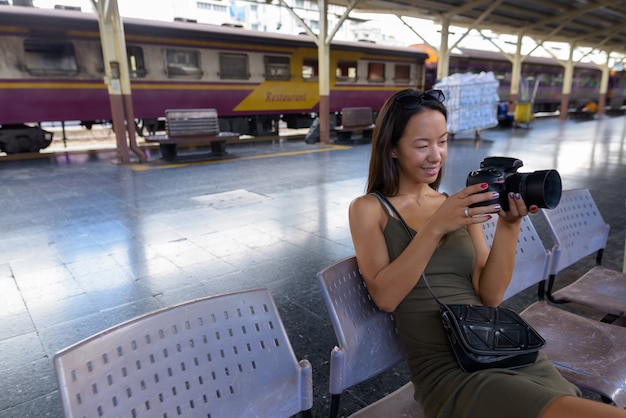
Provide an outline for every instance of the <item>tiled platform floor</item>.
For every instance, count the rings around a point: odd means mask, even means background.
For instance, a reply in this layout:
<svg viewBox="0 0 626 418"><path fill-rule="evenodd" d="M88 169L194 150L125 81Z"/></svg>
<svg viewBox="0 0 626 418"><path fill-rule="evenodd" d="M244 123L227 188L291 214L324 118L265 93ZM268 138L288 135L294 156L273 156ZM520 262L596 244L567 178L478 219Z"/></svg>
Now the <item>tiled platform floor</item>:
<svg viewBox="0 0 626 418"><path fill-rule="evenodd" d="M353 254L347 223L348 203L364 191L370 145L347 147L309 145L297 140L229 146L229 159L170 165L160 163L153 150L148 165L113 165L111 152L59 155L36 160L0 161L0 358L0 418L62 417L50 356L58 350L107 327L146 312L197 297L246 288L265 286L271 288L298 357L310 359L314 372L314 417L326 416L328 405L328 361L335 339L314 274L334 261ZM604 263L610 268L623 269L626 183L626 117L584 122L560 122L555 119L536 120L530 128L484 130L478 144L471 135L451 141L443 190L453 193L463 186L468 172L489 155L511 156L524 160L523 172L552 168L560 170L565 188L589 187L612 230ZM341 412L346 415L404 383L409 378L405 366L400 364L394 371L349 391L343 398ZM520 309L533 298L524 293L509 303ZM586 265L570 271L572 277Z"/></svg>

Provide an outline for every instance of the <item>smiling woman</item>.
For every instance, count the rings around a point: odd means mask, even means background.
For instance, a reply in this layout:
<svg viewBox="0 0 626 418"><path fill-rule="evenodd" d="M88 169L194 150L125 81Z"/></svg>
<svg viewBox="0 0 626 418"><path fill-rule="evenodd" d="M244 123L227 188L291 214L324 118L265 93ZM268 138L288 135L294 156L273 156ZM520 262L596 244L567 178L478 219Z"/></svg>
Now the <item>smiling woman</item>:
<svg viewBox="0 0 626 418"><path fill-rule="evenodd" d="M508 368L501 366L470 372L466 371L453 352L439 313L439 303L497 307L501 304L512 277L522 219L539 208L535 205L528 206L519 193L507 193L507 210L499 200L499 192L489 191L487 182L472 184L451 195L439 193L443 165L447 157L447 112L441 92L404 90L389 98L380 112L373 135L366 195L355 198L349 206L349 223L358 266L370 296L379 309L393 314L398 332L406 350L417 402L421 405L426 417L509 417L513 418L610 417L626 418L626 411L582 398L580 390L562 377L543 352L531 364ZM487 245L482 225L498 213L491 249Z"/></svg>

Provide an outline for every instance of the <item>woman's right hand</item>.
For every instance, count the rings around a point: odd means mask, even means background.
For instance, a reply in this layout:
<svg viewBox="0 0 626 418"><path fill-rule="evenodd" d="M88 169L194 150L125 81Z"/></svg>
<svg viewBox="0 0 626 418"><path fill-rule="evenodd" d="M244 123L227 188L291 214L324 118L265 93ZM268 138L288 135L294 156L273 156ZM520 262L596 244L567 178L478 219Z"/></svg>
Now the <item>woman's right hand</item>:
<svg viewBox="0 0 626 418"><path fill-rule="evenodd" d="M479 203L487 202L499 198L499 194L496 192L487 191L489 185L485 183L473 184L462 189L458 192L448 197L432 216L427 223L433 228L442 236L461 228L469 225L482 223L487 221L491 218L490 214L496 213L501 210L501 205L498 203L485 206L469 207L472 205Z"/></svg>

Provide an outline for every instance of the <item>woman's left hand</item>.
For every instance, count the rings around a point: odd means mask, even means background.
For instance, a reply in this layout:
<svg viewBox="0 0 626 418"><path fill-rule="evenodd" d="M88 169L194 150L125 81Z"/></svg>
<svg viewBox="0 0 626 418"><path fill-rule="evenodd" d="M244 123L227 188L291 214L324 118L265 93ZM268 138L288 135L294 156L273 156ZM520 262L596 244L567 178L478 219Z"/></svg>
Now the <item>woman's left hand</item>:
<svg viewBox="0 0 626 418"><path fill-rule="evenodd" d="M538 206L534 205L527 206L519 193L510 192L507 197L509 204L509 210L507 211L501 210L498 215L504 222L514 223L520 220L524 216L528 215L530 213L535 213L539 210Z"/></svg>

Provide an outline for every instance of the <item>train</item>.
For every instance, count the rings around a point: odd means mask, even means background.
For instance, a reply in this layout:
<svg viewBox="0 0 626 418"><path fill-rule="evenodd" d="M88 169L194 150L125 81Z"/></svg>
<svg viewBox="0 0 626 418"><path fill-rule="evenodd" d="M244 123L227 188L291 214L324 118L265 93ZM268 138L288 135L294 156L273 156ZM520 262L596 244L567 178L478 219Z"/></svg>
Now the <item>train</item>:
<svg viewBox="0 0 626 418"><path fill-rule="evenodd" d="M560 110L564 73L564 66L555 59L546 57L527 56L523 62L521 72L521 79L527 85L529 96L527 100L533 102L532 113L552 113ZM485 71L492 71L499 82L498 94L501 101L506 101L510 99L510 93L512 73L512 64L501 52L480 50L468 48L456 48L450 53L449 62L449 74L462 73L479 73ZM599 66L593 63L583 62L577 62L574 67L572 86L569 100L570 108L576 108L589 101L598 101L602 72ZM626 105L626 71L611 71L607 95L607 106L620 107ZM425 84L428 88L436 83L437 69L437 60L433 53L422 45L413 46L430 54L426 64ZM535 84L537 84L536 95L532 101Z"/></svg>
<svg viewBox="0 0 626 418"><path fill-rule="evenodd" d="M219 114L220 129L255 137L277 137L281 121L289 128L308 128L319 111L318 50L310 36L259 32L240 28L181 21L166 22L124 17L124 25L136 128L139 135L158 130L166 109L215 108ZM41 127L47 122L77 122L86 127L111 120L111 108L105 83L98 22L94 14L71 10L43 9L0 4L0 151L11 153L40 151L52 142L52 134ZM430 62L428 52L415 45L397 47L365 42L332 41L330 49L330 124L341 124L341 109L348 107L371 107L375 113L392 93L404 88L429 89L436 83L436 63ZM560 106L564 69L560 63L550 58L526 57L522 69L522 78L532 86L538 83L532 112L555 112ZM501 53L457 47L450 55L450 74L492 71L500 82L499 96L502 101L509 99L512 65ZM594 64L577 63L575 69L570 103L575 104L598 98L601 70ZM626 78L623 71L611 73L607 104L621 106L626 104Z"/></svg>
<svg viewBox="0 0 626 418"><path fill-rule="evenodd" d="M138 134L152 130L168 109L215 108L219 114L220 130L258 137L277 136L281 120L290 128L309 127L319 111L318 50L310 36L266 33L239 28L184 21L163 22L132 18L123 18L131 83L132 99ZM107 87L104 82L104 68L98 22L95 14L76 11L0 5L0 150L7 153L37 152L52 140L41 126L45 122L79 121L86 127L112 119ZM330 113L336 116L346 107L370 107L376 111L393 92L406 88L424 88L426 53L409 47L392 47L363 42L332 41L330 48Z"/></svg>

